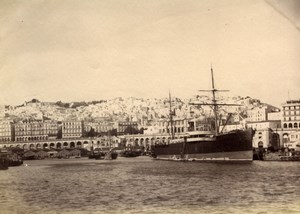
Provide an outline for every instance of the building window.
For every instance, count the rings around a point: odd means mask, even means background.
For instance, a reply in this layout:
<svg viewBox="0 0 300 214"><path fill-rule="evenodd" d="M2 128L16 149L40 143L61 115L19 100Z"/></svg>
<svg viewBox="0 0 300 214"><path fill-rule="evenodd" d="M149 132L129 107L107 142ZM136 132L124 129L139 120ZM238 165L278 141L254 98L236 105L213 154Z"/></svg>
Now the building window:
<svg viewBox="0 0 300 214"><path fill-rule="evenodd" d="M289 128L293 128L293 127L292 123L289 123Z"/></svg>
<svg viewBox="0 0 300 214"><path fill-rule="evenodd" d="M294 123L294 128L298 128L298 124L296 123Z"/></svg>

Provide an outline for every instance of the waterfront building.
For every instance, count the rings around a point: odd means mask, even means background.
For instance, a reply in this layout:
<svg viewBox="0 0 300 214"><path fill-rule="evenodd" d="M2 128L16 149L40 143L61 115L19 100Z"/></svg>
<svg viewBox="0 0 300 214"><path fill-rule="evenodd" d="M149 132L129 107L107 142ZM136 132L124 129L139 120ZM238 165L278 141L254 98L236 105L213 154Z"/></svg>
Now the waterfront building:
<svg viewBox="0 0 300 214"><path fill-rule="evenodd" d="M46 128L45 130L45 125L43 121L37 121L26 120L18 122L15 125L15 140L16 142L31 141L35 141L48 140L48 136Z"/></svg>
<svg viewBox="0 0 300 214"><path fill-rule="evenodd" d="M47 136L48 134L48 139L57 139L58 135L58 125L57 121L47 120L43 123L44 128L44 132Z"/></svg>
<svg viewBox="0 0 300 214"><path fill-rule="evenodd" d="M282 107L283 115L282 126L284 130L290 130L297 131L300 127L300 100L290 100L283 104Z"/></svg>
<svg viewBox="0 0 300 214"><path fill-rule="evenodd" d="M264 148L268 148L272 147L276 149L280 148L280 137L278 133L277 135L277 130L281 130L281 122L280 120L277 120L273 121L269 121L249 122L246 125L246 126L255 130L255 134L254 134L252 143L254 148L260 148L258 147Z"/></svg>
<svg viewBox="0 0 300 214"><path fill-rule="evenodd" d="M0 143L3 142L8 142L14 140L14 138L13 133L14 135L13 129L14 131L13 124L9 121L1 121L0 124Z"/></svg>
<svg viewBox="0 0 300 214"><path fill-rule="evenodd" d="M62 126L62 137L63 139L74 138L79 138L83 136L83 132L84 128L83 121L63 121Z"/></svg>

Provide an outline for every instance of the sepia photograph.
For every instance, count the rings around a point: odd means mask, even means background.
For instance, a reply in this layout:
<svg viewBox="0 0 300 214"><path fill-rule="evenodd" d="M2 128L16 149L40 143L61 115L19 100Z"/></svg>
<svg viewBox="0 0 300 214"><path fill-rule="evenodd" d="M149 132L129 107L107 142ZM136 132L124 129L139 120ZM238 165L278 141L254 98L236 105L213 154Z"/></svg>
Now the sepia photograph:
<svg viewBox="0 0 300 214"><path fill-rule="evenodd" d="M300 0L25 0L0 0L0 214L221 214L225 213L270 214L300 213Z"/></svg>

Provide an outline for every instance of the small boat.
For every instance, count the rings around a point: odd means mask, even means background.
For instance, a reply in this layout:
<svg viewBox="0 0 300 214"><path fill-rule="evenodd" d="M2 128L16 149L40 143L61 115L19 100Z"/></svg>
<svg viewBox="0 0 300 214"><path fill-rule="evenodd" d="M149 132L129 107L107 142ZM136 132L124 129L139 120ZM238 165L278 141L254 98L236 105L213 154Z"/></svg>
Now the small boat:
<svg viewBox="0 0 300 214"><path fill-rule="evenodd" d="M0 170L7 170L9 166L9 162L8 155L7 151L2 151L1 149L0 154Z"/></svg>
<svg viewBox="0 0 300 214"><path fill-rule="evenodd" d="M265 152L263 155L263 161L300 161L300 152L298 151L287 151L285 152Z"/></svg>
<svg viewBox="0 0 300 214"><path fill-rule="evenodd" d="M132 150L125 150L121 152L120 155L122 157L137 157L141 155L141 152L140 151Z"/></svg>
<svg viewBox="0 0 300 214"><path fill-rule="evenodd" d="M117 159L118 155L118 153L114 151L108 151L105 155L104 159L107 160L112 160Z"/></svg>

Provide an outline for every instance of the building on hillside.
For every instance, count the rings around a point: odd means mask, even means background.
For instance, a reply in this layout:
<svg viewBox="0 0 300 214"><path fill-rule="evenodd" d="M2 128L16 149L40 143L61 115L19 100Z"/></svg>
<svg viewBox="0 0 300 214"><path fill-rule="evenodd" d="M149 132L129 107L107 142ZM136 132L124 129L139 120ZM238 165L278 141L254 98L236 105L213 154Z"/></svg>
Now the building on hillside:
<svg viewBox="0 0 300 214"><path fill-rule="evenodd" d="M13 124L9 121L1 121L0 124L0 143L2 142L6 142L13 141L14 139L14 128Z"/></svg>
<svg viewBox="0 0 300 214"><path fill-rule="evenodd" d="M188 131L214 131L215 129L214 124L214 120L210 118L203 118L201 119L190 119L188 122Z"/></svg>
<svg viewBox="0 0 300 214"><path fill-rule="evenodd" d="M114 129L114 124L109 122L88 122L90 123L85 123L84 126L84 130L85 132L89 132L93 129L96 133L108 133L106 132L110 131Z"/></svg>
<svg viewBox="0 0 300 214"><path fill-rule="evenodd" d="M269 120L268 115L268 113L274 112L278 112L279 110L279 109L270 105L265 105L263 106L253 107L253 108L247 111L247 122L252 122L265 121Z"/></svg>
<svg viewBox="0 0 300 214"><path fill-rule="evenodd" d="M291 130L296 131L300 129L300 100L290 100L283 104L282 107L283 115L282 126L284 130Z"/></svg>
<svg viewBox="0 0 300 214"><path fill-rule="evenodd" d="M144 134L147 135L155 135L159 133L159 127L155 125L151 126L146 126L144 130Z"/></svg>
<svg viewBox="0 0 300 214"><path fill-rule="evenodd" d="M98 133L105 133L114 129L114 124L112 123L104 122L100 122L102 123L98 123L95 127L95 131Z"/></svg>
<svg viewBox="0 0 300 214"><path fill-rule="evenodd" d="M38 108L42 106L42 104L39 100L35 99L31 99L33 100L24 103L24 106L29 106L34 108Z"/></svg>
<svg viewBox="0 0 300 214"><path fill-rule="evenodd" d="M62 137L63 139L74 138L79 138L83 136L83 134L84 126L83 121L63 121L62 124Z"/></svg>
<svg viewBox="0 0 300 214"><path fill-rule="evenodd" d="M276 120L280 120L281 122L282 118L283 120L282 113L281 111L276 111L278 112L272 112L268 113L267 117L268 119L268 120L272 121Z"/></svg>
<svg viewBox="0 0 300 214"><path fill-rule="evenodd" d="M200 118L194 119L176 119L176 117L173 121L173 132L175 135L178 134L183 134L190 131L212 131L213 129L212 124L212 120L210 119L198 119ZM158 122L158 126L159 134L171 134L172 130L170 121L162 120Z"/></svg>
<svg viewBox="0 0 300 214"><path fill-rule="evenodd" d="M138 128L138 123L136 122L117 122L116 124L115 122L114 128L118 129L117 130L118 135L131 134L136 134L138 133L134 133L139 131Z"/></svg>

